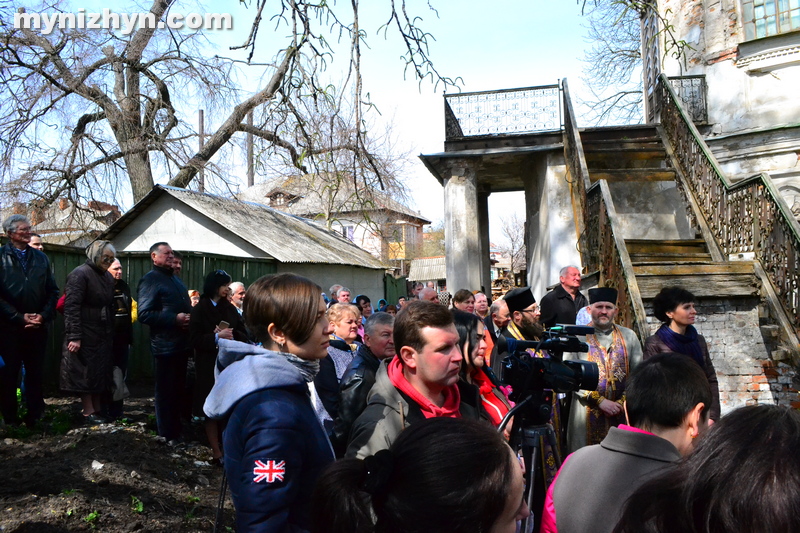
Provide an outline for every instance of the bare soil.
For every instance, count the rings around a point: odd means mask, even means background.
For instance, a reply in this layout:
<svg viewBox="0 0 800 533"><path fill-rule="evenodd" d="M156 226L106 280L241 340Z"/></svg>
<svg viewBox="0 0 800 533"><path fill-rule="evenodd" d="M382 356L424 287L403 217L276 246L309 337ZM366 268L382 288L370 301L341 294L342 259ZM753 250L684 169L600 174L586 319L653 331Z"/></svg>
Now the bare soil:
<svg viewBox="0 0 800 533"><path fill-rule="evenodd" d="M213 531L222 480L222 468L210 464L211 452L206 445L202 424L185 424L186 443L171 447L156 436L153 399L146 391L131 390L136 397L125 400L126 421L83 427L77 400L70 398L48 398L45 421L32 431L24 427L0 429L0 533L58 533L78 531L118 532L208 532ZM221 531L233 531L234 515L229 494L225 502Z"/></svg>

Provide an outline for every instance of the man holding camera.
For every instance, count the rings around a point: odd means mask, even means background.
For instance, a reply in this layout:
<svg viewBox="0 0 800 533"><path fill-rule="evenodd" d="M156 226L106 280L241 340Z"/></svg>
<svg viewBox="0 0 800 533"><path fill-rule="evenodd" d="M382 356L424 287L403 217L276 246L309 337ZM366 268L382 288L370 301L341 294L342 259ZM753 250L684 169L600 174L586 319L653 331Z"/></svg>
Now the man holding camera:
<svg viewBox="0 0 800 533"><path fill-rule="evenodd" d="M617 306L617 289L603 287L589 290L590 314L595 333L582 338L589 346L588 353L565 353L564 359L572 359L592 362L598 364L599 376L599 384L596 391L581 390L573 394L567 431L567 441L568 453L574 452L584 446L598 444L604 439L610 428L626 422L623 407L626 385L629 374L642 362L643 354L640 342L632 330L615 324L614 320L618 312Z"/></svg>

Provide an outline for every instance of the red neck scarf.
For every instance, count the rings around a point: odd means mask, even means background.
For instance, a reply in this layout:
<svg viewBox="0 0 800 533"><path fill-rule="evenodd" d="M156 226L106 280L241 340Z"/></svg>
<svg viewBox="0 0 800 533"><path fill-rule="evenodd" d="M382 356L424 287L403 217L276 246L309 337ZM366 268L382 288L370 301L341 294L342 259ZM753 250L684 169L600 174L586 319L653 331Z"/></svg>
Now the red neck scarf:
<svg viewBox="0 0 800 533"><path fill-rule="evenodd" d="M398 389L409 397L418 404L423 415L427 418L444 417L457 418L461 417L459 410L460 402L460 392L456 385L445 388L443 392L445 398L444 405L440 407L436 405L414 388L408 381L403 373L403 366L399 359L399 356L395 356L388 365L388 373L391 383Z"/></svg>

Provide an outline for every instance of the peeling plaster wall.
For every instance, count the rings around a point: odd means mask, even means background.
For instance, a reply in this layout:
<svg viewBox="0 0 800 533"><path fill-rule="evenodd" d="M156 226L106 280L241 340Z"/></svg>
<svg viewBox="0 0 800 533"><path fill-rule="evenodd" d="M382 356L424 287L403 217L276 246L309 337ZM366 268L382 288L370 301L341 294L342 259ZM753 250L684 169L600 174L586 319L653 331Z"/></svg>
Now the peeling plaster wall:
<svg viewBox="0 0 800 533"><path fill-rule="evenodd" d="M670 57L668 49L663 60L663 70L668 76L705 75L707 85L708 125L706 140L727 175L734 181L765 171L793 187L800 186L800 85L800 31L745 42L739 0L658 0L659 12L669 21L674 38L684 40L690 46L681 60ZM666 41L662 34L662 53ZM790 206L794 198L787 197Z"/></svg>
<svg viewBox="0 0 800 533"><path fill-rule="evenodd" d="M546 294L548 286L557 283L559 270L564 266L573 265L581 266L580 257L577 247L577 240L569 186L566 180L566 170L563 154L552 153L537 161L536 167L525 181L527 216L529 222L528 241L528 281L537 300Z"/></svg>
<svg viewBox="0 0 800 533"><path fill-rule="evenodd" d="M663 61L663 70L669 76L705 74L708 85L709 121L714 134L727 134L782 124L800 123L800 100L797 95L800 84L800 51L784 58L781 63L759 67L745 66L746 56L738 46L744 42L744 31L740 20L738 0L661 0L659 4L660 13L671 23L676 38L689 44L684 57L678 60L670 56L670 51L663 48L666 41L662 35L662 51L666 52ZM768 52L770 40L761 39L749 43L762 43L761 48ZM784 35L800 45L800 32ZM786 47L789 43L783 41L775 43L775 47Z"/></svg>

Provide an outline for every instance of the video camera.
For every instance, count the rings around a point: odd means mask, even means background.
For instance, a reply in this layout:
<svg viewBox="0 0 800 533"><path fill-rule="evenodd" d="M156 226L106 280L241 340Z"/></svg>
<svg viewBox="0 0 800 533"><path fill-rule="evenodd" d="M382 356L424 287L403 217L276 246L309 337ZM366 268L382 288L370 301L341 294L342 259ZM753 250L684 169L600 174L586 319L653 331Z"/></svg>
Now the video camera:
<svg viewBox="0 0 800 533"><path fill-rule="evenodd" d="M599 371L596 363L584 361L561 361L564 352L588 352L588 345L578 339L576 335L594 334L594 328L590 327L560 324L545 332L541 341L521 341L509 338L498 337L497 354L508 352L502 363L502 382L512 387L511 400L518 402L534 394L540 395L545 388L561 393L581 390L596 390L599 378ZM539 358L531 356L526 349L546 350L551 358Z"/></svg>

